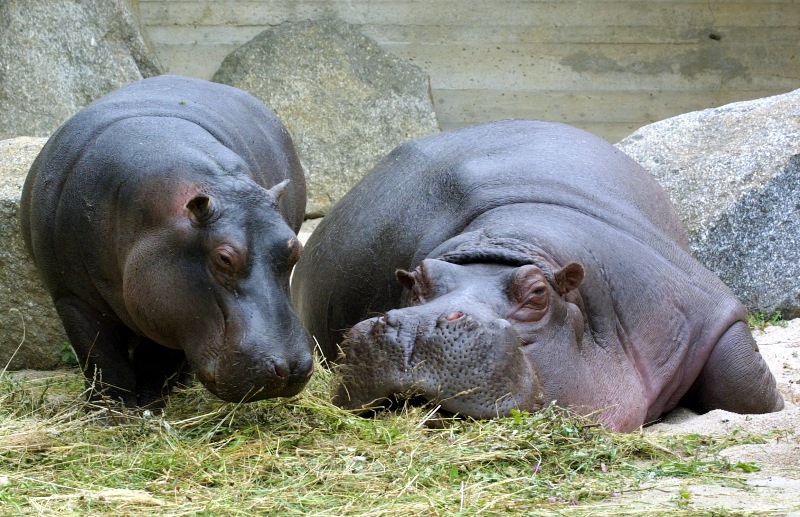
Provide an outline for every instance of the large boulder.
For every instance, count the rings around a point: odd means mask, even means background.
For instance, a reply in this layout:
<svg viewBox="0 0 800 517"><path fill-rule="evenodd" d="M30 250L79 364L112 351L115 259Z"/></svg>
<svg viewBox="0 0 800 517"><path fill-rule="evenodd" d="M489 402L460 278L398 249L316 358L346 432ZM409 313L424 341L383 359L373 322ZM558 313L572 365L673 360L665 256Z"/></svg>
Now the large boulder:
<svg viewBox="0 0 800 517"><path fill-rule="evenodd" d="M617 144L619 148L652 172L672 198L689 232L692 248L697 258L721 277L743 301L750 310L771 313L778 311L785 317L800 317L800 89L786 94L686 114L645 126Z"/></svg>
<svg viewBox="0 0 800 517"><path fill-rule="evenodd" d="M255 95L277 113L290 132L307 173L308 199L308 217L321 215L359 180L377 161L400 143L439 130L429 92L429 78L415 66L384 51L374 41L359 33L343 21L331 19L320 21L288 22L266 30L228 56L212 80L236 86Z"/></svg>
<svg viewBox="0 0 800 517"><path fill-rule="evenodd" d="M22 187L31 164L47 139L43 138L20 137L13 139L0 141L0 371L6 367L13 370L26 368L49 369L62 365L67 339L50 297L42 284L26 251L19 231L18 212Z"/></svg>
<svg viewBox="0 0 800 517"><path fill-rule="evenodd" d="M84 0L80 1L44 0L30 1L0 0L0 140L17 136L46 136L81 108L106 93L135 80L162 73L154 53L147 46L127 0Z"/></svg>

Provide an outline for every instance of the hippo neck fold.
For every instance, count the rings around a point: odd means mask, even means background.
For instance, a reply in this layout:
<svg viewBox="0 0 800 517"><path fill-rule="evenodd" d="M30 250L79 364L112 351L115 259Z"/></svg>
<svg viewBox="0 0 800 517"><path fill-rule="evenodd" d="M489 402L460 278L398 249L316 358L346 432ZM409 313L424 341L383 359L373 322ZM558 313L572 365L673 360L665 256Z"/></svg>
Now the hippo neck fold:
<svg viewBox="0 0 800 517"><path fill-rule="evenodd" d="M527 242L512 237L489 235L484 229L460 235L443 243L430 253L428 257L460 265L479 263L496 263L517 267L530 264L540 268L549 282L553 284L555 280L555 272L560 266L544 251L540 248Z"/></svg>

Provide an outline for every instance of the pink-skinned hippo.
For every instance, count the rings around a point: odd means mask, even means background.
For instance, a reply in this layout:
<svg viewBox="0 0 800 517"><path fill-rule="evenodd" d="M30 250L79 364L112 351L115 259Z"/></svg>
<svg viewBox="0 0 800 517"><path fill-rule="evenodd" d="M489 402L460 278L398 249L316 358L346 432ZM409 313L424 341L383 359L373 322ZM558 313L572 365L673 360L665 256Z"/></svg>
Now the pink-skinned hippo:
<svg viewBox="0 0 800 517"><path fill-rule="evenodd" d="M174 76L160 76L133 83L97 100L67 121L52 135L31 167L23 189L20 216L22 236L59 314L90 389L90 400L118 400L130 407L160 407L176 379L189 368L212 393L234 403L297 394L312 374L312 344L289 301L289 275L303 248L295 235L303 219L306 199L304 174L288 133L273 112L249 94L229 86Z"/></svg>
<svg viewBox="0 0 800 517"><path fill-rule="evenodd" d="M421 396L454 413L483 419L507 415L513 408L534 412L552 401L587 415L613 431L633 431L680 404L702 412L718 408L743 413L780 411L784 402L747 326L745 309L724 284L690 255L685 233L665 193L647 172L604 140L567 125L541 121L509 120L473 126L409 141L387 156L331 210L309 239L296 271L291 293L301 319L339 375L332 399L337 405L356 410L375 407L392 398Z"/></svg>

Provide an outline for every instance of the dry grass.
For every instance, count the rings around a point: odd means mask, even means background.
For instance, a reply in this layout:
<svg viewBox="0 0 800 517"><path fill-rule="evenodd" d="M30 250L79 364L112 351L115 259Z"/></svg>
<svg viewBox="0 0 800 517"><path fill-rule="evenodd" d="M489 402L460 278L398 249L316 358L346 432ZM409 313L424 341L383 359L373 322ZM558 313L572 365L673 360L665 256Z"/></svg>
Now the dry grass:
<svg viewBox="0 0 800 517"><path fill-rule="evenodd" d="M308 389L297 398L240 405L221 403L198 386L176 392L163 417L135 416L126 424L108 427L83 411L81 380L76 372L56 372L36 377L5 374L0 378L0 515L303 515L324 516L357 515L382 516L438 515L610 515L641 514L695 515L699 514L678 497L670 507L647 508L646 502L633 507L620 505L618 495L644 489L666 477L737 483L740 473L757 465L732 465L715 454L724 446L761 440L760 436L738 435L723 439L692 435L676 438L608 433L554 407L535 415L520 414L498 421L448 420L437 430L426 425L430 408L411 407L365 419L344 412L326 402L330 376L320 368ZM725 515L723 510L705 514Z"/></svg>

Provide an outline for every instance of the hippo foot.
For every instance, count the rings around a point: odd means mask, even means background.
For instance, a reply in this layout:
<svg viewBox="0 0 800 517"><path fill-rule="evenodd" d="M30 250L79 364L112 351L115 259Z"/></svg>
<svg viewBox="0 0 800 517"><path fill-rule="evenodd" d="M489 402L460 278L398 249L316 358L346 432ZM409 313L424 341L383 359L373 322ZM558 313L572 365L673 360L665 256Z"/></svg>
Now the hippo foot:
<svg viewBox="0 0 800 517"><path fill-rule="evenodd" d="M544 396L536 375L521 349L519 336L505 320L496 320L483 324L468 315L451 313L439 317L433 322L399 311L393 311L383 317L366 320L353 327L340 347L343 354L336 369L338 380L333 397L333 403L346 409L363 410L383 405L392 397L400 398L421 397L439 405L448 412L478 418L491 418L508 415L513 408L536 411L542 407Z"/></svg>

